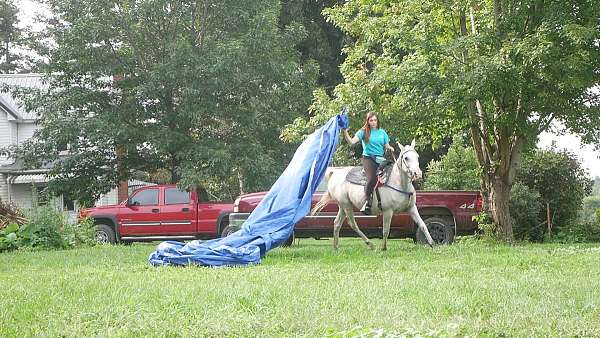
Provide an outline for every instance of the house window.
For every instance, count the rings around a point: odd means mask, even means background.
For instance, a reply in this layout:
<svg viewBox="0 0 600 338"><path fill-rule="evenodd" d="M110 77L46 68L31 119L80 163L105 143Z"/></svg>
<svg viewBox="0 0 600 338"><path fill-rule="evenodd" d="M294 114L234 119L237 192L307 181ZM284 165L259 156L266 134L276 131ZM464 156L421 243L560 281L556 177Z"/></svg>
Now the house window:
<svg viewBox="0 0 600 338"><path fill-rule="evenodd" d="M165 191L165 204L167 205L178 204L189 204L190 202L190 196L189 192L180 190L181 189L173 188L167 188Z"/></svg>
<svg viewBox="0 0 600 338"><path fill-rule="evenodd" d="M158 200L159 190L157 189L145 189L147 190L142 190L137 193L133 196L132 196L130 200L130 204L135 205L158 205Z"/></svg>

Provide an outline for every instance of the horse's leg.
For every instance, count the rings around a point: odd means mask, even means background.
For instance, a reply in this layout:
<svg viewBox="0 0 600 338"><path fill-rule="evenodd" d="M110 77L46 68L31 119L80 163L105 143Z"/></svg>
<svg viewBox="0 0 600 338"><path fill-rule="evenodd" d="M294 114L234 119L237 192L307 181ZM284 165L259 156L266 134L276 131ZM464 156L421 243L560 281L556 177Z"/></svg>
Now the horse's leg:
<svg viewBox="0 0 600 338"><path fill-rule="evenodd" d="M391 220L393 216L393 211L394 210L390 209L389 210L385 210L383 213L383 239L381 245L381 251L386 251L387 249L387 239L389 235L390 229Z"/></svg>
<svg viewBox="0 0 600 338"><path fill-rule="evenodd" d="M339 210L337 215L334 221L334 227L333 236L334 234L333 245L335 250L338 250L339 246L338 246L340 230L346 217L345 210L341 207L339 207Z"/></svg>
<svg viewBox="0 0 600 338"><path fill-rule="evenodd" d="M347 214L349 224L354 231L358 234L369 247L373 251L374 247L371 241L364 234L359 228L354 217L353 213L352 208L348 208L350 209L346 210L346 216Z"/></svg>
<svg viewBox="0 0 600 338"><path fill-rule="evenodd" d="M419 228L425 235L428 242L431 247L434 243L430 234L427 227L422 219L419 214L417 208L414 204L411 209L410 208L409 213L412 219L417 223Z"/></svg>

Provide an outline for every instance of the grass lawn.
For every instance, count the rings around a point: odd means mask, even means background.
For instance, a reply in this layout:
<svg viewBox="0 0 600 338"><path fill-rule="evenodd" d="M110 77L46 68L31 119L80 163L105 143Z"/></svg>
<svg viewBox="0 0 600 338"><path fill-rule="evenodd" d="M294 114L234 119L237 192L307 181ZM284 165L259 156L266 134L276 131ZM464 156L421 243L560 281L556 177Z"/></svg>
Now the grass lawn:
<svg viewBox="0 0 600 338"><path fill-rule="evenodd" d="M387 252L371 252L357 239L342 238L339 252L333 252L330 240L299 240L292 248L278 248L268 253L261 265L243 268L151 267L146 260L157 244L136 244L129 246L103 246L64 251L23 251L0 254L0 337L45 336L319 336L395 335L420 336L600 336L600 249L600 245L519 245L511 247L464 239L454 245L432 249L416 245L409 240L392 240Z"/></svg>

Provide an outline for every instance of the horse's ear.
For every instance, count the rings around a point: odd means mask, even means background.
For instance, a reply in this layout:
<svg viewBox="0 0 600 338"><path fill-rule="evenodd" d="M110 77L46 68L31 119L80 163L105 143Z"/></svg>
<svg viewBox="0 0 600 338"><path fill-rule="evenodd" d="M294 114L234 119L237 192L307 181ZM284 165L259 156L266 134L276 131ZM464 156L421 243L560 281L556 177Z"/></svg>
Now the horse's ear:
<svg viewBox="0 0 600 338"><path fill-rule="evenodd" d="M398 142L397 143L399 152L402 153L404 150L404 146Z"/></svg>
<svg viewBox="0 0 600 338"><path fill-rule="evenodd" d="M410 146L414 149L415 147L415 139L413 139Z"/></svg>

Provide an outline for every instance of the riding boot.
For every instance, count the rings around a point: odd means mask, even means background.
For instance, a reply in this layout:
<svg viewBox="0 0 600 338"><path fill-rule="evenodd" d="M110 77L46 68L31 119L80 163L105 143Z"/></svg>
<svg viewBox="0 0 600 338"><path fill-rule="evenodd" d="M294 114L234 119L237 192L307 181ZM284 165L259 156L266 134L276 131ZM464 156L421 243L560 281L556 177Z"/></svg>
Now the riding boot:
<svg viewBox="0 0 600 338"><path fill-rule="evenodd" d="M371 215L372 196L372 192L371 194L368 194L367 197L365 204L363 206L360 211L364 214L367 215Z"/></svg>

